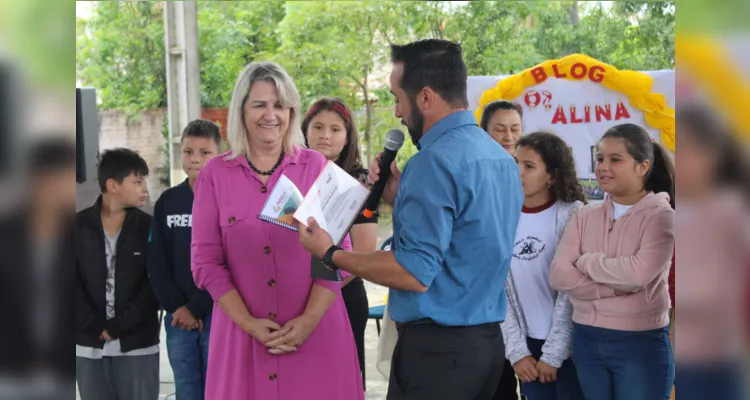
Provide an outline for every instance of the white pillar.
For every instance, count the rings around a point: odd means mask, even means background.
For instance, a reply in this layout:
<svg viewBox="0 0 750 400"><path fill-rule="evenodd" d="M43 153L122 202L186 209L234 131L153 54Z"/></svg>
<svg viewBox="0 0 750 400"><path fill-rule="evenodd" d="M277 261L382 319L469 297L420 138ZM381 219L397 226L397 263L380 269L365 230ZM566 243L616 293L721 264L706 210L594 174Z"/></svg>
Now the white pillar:
<svg viewBox="0 0 750 400"><path fill-rule="evenodd" d="M191 121L201 116L197 18L196 2L171 1L164 1L165 46L167 78L168 122L170 142L169 146L170 184L175 185L186 178L180 162L180 137L183 129Z"/></svg>

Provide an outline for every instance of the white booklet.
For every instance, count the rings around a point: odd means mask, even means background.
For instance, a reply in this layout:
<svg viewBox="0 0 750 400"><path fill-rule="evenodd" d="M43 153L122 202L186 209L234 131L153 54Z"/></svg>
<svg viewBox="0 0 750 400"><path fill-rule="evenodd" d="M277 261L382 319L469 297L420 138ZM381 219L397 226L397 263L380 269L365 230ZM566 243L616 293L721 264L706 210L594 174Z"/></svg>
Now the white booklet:
<svg viewBox="0 0 750 400"><path fill-rule="evenodd" d="M298 188L286 177L282 175L269 196L258 218L289 229L298 230L293 219L307 226L308 217L314 217L320 227L329 233L336 244L341 243L360 212L370 193L369 189L333 162L328 161L321 173L316 179L306 195L302 196Z"/></svg>
<svg viewBox="0 0 750 400"><path fill-rule="evenodd" d="M302 201L303 197L301 193L294 183L282 174L279 179L274 188L269 195L258 218L265 221L294 230L298 230L294 223L294 214Z"/></svg>

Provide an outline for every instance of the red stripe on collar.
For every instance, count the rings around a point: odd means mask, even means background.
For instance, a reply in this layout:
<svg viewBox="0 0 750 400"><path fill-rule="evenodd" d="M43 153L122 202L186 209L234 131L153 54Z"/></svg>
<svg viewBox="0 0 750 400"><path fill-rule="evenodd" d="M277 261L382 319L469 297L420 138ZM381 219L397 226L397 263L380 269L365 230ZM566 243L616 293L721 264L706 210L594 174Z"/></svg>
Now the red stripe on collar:
<svg viewBox="0 0 750 400"><path fill-rule="evenodd" d="M528 214L532 214L539 213L548 209L554 205L556 201L556 200L553 199L542 205L537 207L526 207L525 204L522 208L522 212Z"/></svg>

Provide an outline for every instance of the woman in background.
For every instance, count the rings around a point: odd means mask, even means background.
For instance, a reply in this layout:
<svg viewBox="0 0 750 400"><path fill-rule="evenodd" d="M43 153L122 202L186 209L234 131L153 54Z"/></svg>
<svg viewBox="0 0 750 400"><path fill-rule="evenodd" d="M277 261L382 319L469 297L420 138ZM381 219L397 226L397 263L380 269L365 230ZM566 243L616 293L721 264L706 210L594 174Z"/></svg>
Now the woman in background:
<svg viewBox="0 0 750 400"><path fill-rule="evenodd" d="M482 115L480 123L481 128L490 134L493 139L512 155L516 152L516 142L520 139L523 134L522 115L522 109L513 103L503 100L490 102L484 109Z"/></svg>
<svg viewBox="0 0 750 400"><path fill-rule="evenodd" d="M340 98L321 98L312 104L302 122L302 131L309 148L319 152L365 185L368 170L363 168L360 154L358 133L353 121L351 111ZM357 348L360 370L364 377L365 360L364 345L365 330L368 318L369 305L363 280L353 275L343 282L341 291L347 310ZM354 252L372 252L377 250L378 214L376 213L370 219L360 214L349 231Z"/></svg>

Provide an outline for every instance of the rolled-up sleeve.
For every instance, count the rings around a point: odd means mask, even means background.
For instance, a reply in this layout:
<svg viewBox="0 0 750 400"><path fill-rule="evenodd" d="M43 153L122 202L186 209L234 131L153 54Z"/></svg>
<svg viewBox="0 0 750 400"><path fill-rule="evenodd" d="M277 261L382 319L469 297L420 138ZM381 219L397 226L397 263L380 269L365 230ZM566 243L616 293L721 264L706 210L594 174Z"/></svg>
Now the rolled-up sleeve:
<svg viewBox="0 0 750 400"><path fill-rule="evenodd" d="M218 301L226 293L235 288L225 262L219 216L219 209L216 196L212 171L210 164L200 172L195 187L195 195L192 214L191 266L194 279L197 287L209 291L214 301Z"/></svg>
<svg viewBox="0 0 750 400"><path fill-rule="evenodd" d="M402 217L394 252L397 262L417 279L424 287L429 287L442 268L451 238L458 194L458 186L451 168L444 160L431 154L420 154L411 159L403 174L412 174L416 179L409 179L408 184L400 187L395 206Z"/></svg>

